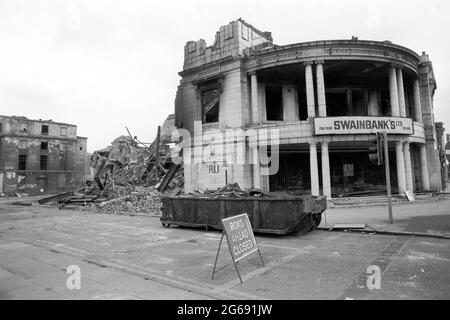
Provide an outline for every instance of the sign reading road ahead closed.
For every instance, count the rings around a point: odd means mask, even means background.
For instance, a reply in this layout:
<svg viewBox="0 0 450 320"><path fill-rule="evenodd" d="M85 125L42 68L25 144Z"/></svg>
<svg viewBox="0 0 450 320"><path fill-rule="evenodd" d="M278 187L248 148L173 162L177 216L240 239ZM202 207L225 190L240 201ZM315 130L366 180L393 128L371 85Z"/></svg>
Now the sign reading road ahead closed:
<svg viewBox="0 0 450 320"><path fill-rule="evenodd" d="M260 251L256 242L250 222L247 213L242 214L223 219L222 218L223 231L216 257L212 274L212 279L214 279L218 259L223 238L226 237L232 259L237 273L242 284L242 280L237 267L237 262L247 256L257 251L261 259L262 263L264 267L264 262ZM220 271L223 267L219 269Z"/></svg>
<svg viewBox="0 0 450 320"><path fill-rule="evenodd" d="M258 247L254 236L250 222L247 213L223 219L222 220L228 243L233 259L236 262L247 256L252 253L258 251Z"/></svg>

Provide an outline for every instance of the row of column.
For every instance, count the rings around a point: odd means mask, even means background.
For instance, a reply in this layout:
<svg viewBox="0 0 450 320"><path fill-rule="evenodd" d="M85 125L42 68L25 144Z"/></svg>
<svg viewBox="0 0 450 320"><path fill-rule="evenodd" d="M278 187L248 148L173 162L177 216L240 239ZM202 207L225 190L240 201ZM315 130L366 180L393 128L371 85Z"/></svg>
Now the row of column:
<svg viewBox="0 0 450 320"><path fill-rule="evenodd" d="M405 90L404 92L403 72L401 67L392 64L389 69L389 83L391 107L391 112L392 116L401 117L406 117ZM397 176L399 193L404 193L405 190L413 191L413 180L411 163L410 148L409 143L404 143L398 140L395 147L397 170ZM327 117L326 106L325 89L323 67L323 61L315 61L317 100L319 117ZM307 110L308 118L315 118L315 99L313 69L313 62L305 62L305 75L307 106ZM331 190L328 147L328 142L322 142L321 146L323 195L331 197ZM316 143L310 143L311 194L316 196L319 195L319 180L317 158L317 148ZM260 117L258 105L258 83L256 73L254 72L250 74L251 78L251 107L252 123L260 122ZM420 145L421 174L422 188L429 191L429 181L425 145ZM413 102L414 116L417 121L422 123L422 115L420 99L419 83L417 78L413 83ZM259 170L255 168L254 173L255 185L261 186L260 174Z"/></svg>
<svg viewBox="0 0 450 320"><path fill-rule="evenodd" d="M305 62L305 79L306 87L307 109L308 118L313 118L316 116L315 111L315 99L313 69L313 62ZM327 117L326 108L325 83L324 81L323 61L316 61L316 82L319 117ZM250 73L251 89L251 107L252 123L257 123L261 121L260 117L261 117L258 105L258 84L256 72Z"/></svg>
<svg viewBox="0 0 450 320"><path fill-rule="evenodd" d="M395 146L398 187L399 194L403 194L405 191L409 191L413 192L413 177L411 160L410 143L408 142L404 143L397 141ZM321 151L322 179L323 195L331 199L331 191L330 172L328 142L321 142ZM309 143L310 151L310 166L311 188L311 193L314 197L320 195L319 180L319 174L317 154L317 146L315 142ZM425 145L421 144L419 149L420 155L420 170L422 186L422 190L429 190L429 179L427 167L427 158Z"/></svg>
<svg viewBox="0 0 450 320"><path fill-rule="evenodd" d="M401 67L392 64L389 69L389 84L390 92L391 112L392 116L399 117L406 117L406 111L405 94L403 76L403 71ZM308 118L315 118L315 99L313 71L313 62L305 62L305 79L306 87L307 109ZM327 117L326 106L326 101L323 66L324 61L316 61L316 82L319 117ZM252 122L256 123L260 121L260 117L258 105L258 91L257 74L254 72L250 74L251 78L251 100ZM422 123L422 114L420 101L419 82L417 78L413 82L413 101L414 117L416 121Z"/></svg>
<svg viewBox="0 0 450 320"><path fill-rule="evenodd" d="M413 192L413 177L411 159L410 143L404 143L397 141L395 149L396 151L396 162L397 172L398 188L399 194L403 194L405 191L409 191ZM422 185L422 190L429 190L429 179L427 161L426 147L424 143L419 145L420 163L420 173Z"/></svg>
<svg viewBox="0 0 450 320"><path fill-rule="evenodd" d="M406 117L406 111L405 94L403 76L403 71L401 67L395 65L391 65L389 69L389 88L390 94L391 112L392 116L397 117ZM413 82L413 109L414 117L416 121L422 123L422 113L421 108L419 86L419 82L417 78Z"/></svg>
<svg viewBox="0 0 450 320"><path fill-rule="evenodd" d="M331 189L330 170L329 161L328 142L321 142L321 153L322 179L323 195L330 199L331 197ZM314 196L320 196L319 185L319 175L318 166L317 151L317 147L315 142L309 144L310 150L310 166L311 188L311 194Z"/></svg>
<svg viewBox="0 0 450 320"><path fill-rule="evenodd" d="M316 82L317 94L319 117L327 117L326 108L326 103L325 88L323 68L323 61L316 61ZM312 118L315 117L315 99L313 77L313 72L312 68L313 62L305 62L305 76L306 90L307 106L307 110L308 118Z"/></svg>

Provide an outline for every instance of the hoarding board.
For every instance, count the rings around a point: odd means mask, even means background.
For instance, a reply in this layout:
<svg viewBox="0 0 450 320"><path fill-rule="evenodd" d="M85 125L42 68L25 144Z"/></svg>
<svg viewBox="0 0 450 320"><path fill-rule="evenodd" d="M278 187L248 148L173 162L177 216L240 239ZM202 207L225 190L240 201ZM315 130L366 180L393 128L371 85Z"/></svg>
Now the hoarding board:
<svg viewBox="0 0 450 320"><path fill-rule="evenodd" d="M314 135L345 134L370 134L378 132L386 132L389 134L403 134L410 135L414 133L413 122L411 118L389 117L319 117L314 119Z"/></svg>

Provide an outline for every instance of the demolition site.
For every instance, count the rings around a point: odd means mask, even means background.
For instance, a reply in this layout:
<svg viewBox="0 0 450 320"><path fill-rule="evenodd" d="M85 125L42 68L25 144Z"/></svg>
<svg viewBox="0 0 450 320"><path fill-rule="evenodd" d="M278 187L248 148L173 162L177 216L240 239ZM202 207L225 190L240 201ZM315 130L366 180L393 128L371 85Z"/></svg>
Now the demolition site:
<svg viewBox="0 0 450 320"><path fill-rule="evenodd" d="M343 40L323 40L281 45L275 44L271 32L261 31L241 18L220 27L209 46L204 39L186 42L173 111L159 127L153 142L144 142L128 128L107 147L87 153L88 138L78 136L76 125L47 120L32 120L22 116L0 116L0 299L298 299L450 299L448 240L450 236L448 173L443 122L435 122L433 101L437 86L430 57L389 41L368 41L353 37ZM79 266L81 273L81 290L67 290L65 270L69 264ZM375 290L365 280L373 274L366 270L378 270L381 277Z"/></svg>

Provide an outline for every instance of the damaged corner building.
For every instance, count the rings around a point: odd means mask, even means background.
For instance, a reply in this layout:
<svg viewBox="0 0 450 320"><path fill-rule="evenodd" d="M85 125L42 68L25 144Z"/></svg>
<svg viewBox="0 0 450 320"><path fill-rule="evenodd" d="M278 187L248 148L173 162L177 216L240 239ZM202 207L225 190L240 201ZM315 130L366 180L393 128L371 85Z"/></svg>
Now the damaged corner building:
<svg viewBox="0 0 450 320"><path fill-rule="evenodd" d="M186 129L192 138L190 142L185 144L184 155L185 193L199 189L215 189L229 183L237 183L245 189L256 188L266 191L287 191L301 194L324 195L328 198L349 195L386 193L385 169L370 160L376 146L376 132L387 132L392 190L397 193L441 190L442 186L434 118L433 98L436 88L432 64L427 54L420 54L389 41L372 41L360 40L356 37L346 40L313 41L280 46L273 43L271 32L261 31L239 18L220 28L212 45L208 47L204 40L186 42L184 50L184 63L175 103L175 122L177 127ZM269 174L263 160L275 153L274 146L263 132L277 130L278 168ZM249 132L257 132L257 143L252 143ZM223 146L216 142L221 135L225 137ZM235 159L239 153L242 161Z"/></svg>
<svg viewBox="0 0 450 320"><path fill-rule="evenodd" d="M85 184L86 176L86 158L87 138L77 136L77 129L75 125L57 122L50 120L33 120L19 116L0 116L0 192L7 195L20 194L37 195L47 193L56 193L81 187Z"/></svg>

